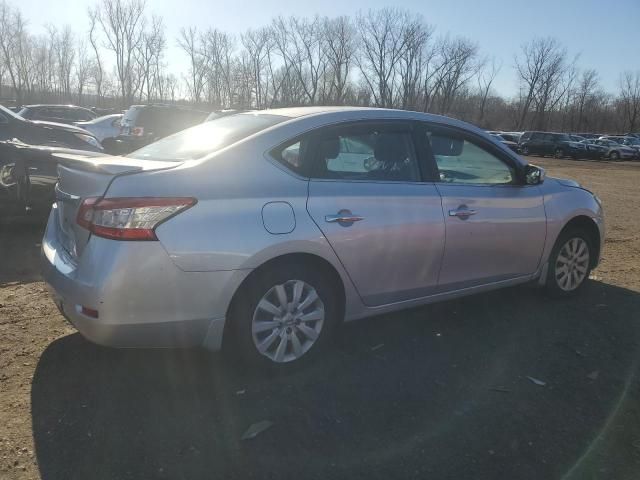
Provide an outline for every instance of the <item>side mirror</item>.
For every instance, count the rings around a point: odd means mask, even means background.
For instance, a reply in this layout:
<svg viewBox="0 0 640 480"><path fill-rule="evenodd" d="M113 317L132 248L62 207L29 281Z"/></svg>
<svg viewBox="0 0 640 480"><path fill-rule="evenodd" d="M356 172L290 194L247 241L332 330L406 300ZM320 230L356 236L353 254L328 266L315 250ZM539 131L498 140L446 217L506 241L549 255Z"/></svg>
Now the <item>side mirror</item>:
<svg viewBox="0 0 640 480"><path fill-rule="evenodd" d="M530 164L525 167L525 183L528 185L537 185L543 183L544 179L545 179L546 173L544 169L540 167Z"/></svg>

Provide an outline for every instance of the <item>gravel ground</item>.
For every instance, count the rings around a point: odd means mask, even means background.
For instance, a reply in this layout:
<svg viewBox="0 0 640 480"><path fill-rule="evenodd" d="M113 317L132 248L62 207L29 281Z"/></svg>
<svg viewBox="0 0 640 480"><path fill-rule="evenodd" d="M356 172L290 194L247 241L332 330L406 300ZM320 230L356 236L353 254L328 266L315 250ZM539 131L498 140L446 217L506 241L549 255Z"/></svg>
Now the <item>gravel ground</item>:
<svg viewBox="0 0 640 480"><path fill-rule="evenodd" d="M58 314L37 272L41 226L24 220L0 225L0 479L48 479L345 478L637 479L640 471L640 384L638 380L640 296L640 163L583 162L531 158L551 175L574 178L593 190L604 200L608 231L602 262L580 298L554 302L532 287L519 287L348 324L333 348L319 363L286 375L257 376L227 364L222 357L195 350L117 350L98 347L83 340ZM274 423L252 440L240 440L249 425L266 420Z"/></svg>

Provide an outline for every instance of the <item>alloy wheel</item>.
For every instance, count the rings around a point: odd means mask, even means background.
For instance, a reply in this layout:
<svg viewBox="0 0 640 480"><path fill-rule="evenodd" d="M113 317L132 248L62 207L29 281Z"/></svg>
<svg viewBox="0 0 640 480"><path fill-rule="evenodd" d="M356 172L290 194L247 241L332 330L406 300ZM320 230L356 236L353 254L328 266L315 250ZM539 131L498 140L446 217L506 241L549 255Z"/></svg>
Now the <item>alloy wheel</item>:
<svg viewBox="0 0 640 480"><path fill-rule="evenodd" d="M260 353L277 363L284 363L296 360L302 356L314 345L321 333L325 319L325 307L323 301L312 286L301 280L290 280L284 283L276 285L267 291L255 308L252 321L252 334L254 345Z"/></svg>
<svg viewBox="0 0 640 480"><path fill-rule="evenodd" d="M555 271L555 278L558 286L564 291L569 292L578 288L585 279L588 273L590 257L589 256L589 247L586 241L579 237L573 237L566 242L561 248L556 260Z"/></svg>

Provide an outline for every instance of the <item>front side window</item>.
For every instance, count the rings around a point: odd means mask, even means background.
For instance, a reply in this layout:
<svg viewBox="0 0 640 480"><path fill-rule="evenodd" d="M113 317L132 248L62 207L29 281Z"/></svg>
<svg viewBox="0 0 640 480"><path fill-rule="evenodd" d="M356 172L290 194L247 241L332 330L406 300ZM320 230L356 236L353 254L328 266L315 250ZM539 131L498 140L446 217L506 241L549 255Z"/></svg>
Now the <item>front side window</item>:
<svg viewBox="0 0 640 480"><path fill-rule="evenodd" d="M501 185L514 183L516 177L514 168L484 148L469 140L454 133L428 131L427 136L438 170L440 182L451 183Z"/></svg>
<svg viewBox="0 0 640 480"><path fill-rule="evenodd" d="M332 130L319 138L318 142L316 163L314 167L314 176L319 178L351 180L376 181L399 181L412 182L420 180L420 174L410 130L381 126L366 126Z"/></svg>

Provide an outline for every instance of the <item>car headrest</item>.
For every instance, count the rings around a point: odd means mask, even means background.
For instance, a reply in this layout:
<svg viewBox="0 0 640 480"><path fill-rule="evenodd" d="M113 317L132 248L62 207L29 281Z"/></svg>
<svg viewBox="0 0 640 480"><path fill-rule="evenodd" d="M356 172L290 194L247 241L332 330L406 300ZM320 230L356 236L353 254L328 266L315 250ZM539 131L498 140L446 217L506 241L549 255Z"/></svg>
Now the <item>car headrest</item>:
<svg viewBox="0 0 640 480"><path fill-rule="evenodd" d="M406 145L402 136L397 134L379 134L376 139L374 155L377 160L385 163L390 166L396 163L401 163L405 161L408 156Z"/></svg>
<svg viewBox="0 0 640 480"><path fill-rule="evenodd" d="M340 149L340 140L338 136L326 138L321 141L319 146L321 159L322 158L326 160L331 159L335 159L339 155Z"/></svg>

